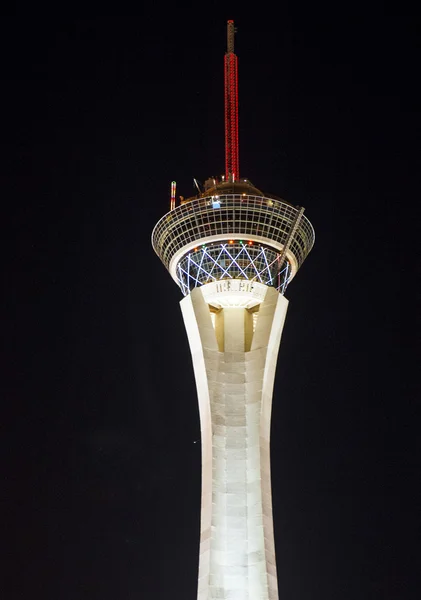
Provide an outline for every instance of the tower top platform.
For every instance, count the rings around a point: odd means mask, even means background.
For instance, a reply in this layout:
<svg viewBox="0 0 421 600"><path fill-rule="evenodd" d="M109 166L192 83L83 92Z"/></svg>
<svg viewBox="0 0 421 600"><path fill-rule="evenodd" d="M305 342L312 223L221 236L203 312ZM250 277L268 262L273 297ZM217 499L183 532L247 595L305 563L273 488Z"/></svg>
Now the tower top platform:
<svg viewBox="0 0 421 600"><path fill-rule="evenodd" d="M205 181L205 188L204 192L198 195L182 200L181 204L183 204L197 198L211 195L226 194L242 194L264 196L265 194L251 183L248 179L244 179L233 181L220 181L212 177Z"/></svg>
<svg viewBox="0 0 421 600"><path fill-rule="evenodd" d="M185 295L197 286L226 279L239 279L255 281L274 287L283 293L310 251L314 243L314 230L308 219L303 215L304 209L295 207L284 201L265 196L247 181L221 183L207 189L204 195L188 200L162 217L153 230L152 243L155 251Z"/></svg>

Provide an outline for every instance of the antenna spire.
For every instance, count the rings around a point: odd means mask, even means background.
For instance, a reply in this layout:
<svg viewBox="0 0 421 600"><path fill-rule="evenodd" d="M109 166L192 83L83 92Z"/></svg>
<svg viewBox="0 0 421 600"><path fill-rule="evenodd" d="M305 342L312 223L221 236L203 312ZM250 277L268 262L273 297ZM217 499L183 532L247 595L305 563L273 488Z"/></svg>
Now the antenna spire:
<svg viewBox="0 0 421 600"><path fill-rule="evenodd" d="M227 20L227 51L224 58L225 84L225 169L226 181L235 181L239 179L239 161L238 138L238 60L234 50L234 39L235 29L233 20Z"/></svg>

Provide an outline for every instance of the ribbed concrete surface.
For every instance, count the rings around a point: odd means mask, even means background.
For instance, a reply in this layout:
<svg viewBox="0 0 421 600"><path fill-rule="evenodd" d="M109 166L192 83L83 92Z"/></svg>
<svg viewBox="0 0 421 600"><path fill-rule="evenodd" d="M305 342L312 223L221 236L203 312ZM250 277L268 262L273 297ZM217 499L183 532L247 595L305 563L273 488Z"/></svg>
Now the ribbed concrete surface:
<svg viewBox="0 0 421 600"><path fill-rule="evenodd" d="M288 301L274 289L268 287L259 310L255 332L251 333L252 315L244 308L228 308L216 315L216 332L212 324L209 307L203 299L202 288L197 288L180 302L190 344L198 394L202 435L202 497L198 600L230 599L241 600L278 600L272 514L269 445L272 393L277 357Z"/></svg>

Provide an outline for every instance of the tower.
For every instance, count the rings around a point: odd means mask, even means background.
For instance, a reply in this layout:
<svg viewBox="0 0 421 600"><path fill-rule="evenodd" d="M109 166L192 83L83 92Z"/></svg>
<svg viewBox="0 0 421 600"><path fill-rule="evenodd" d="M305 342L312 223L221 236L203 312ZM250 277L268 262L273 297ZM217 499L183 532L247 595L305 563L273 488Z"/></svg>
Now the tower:
<svg viewBox="0 0 421 600"><path fill-rule="evenodd" d="M288 302L283 294L313 246L314 231L302 208L260 191L247 179L239 179L237 61L234 51L234 22L228 20L228 46L225 58L225 176L206 180L204 190L175 207L173 187L171 195L171 210L158 221L152 233L153 248L185 296L180 303L190 346L198 396L202 441L202 489L198 600L230 599L241 600L278 600L272 513L270 468L270 424L273 386L278 353Z"/></svg>

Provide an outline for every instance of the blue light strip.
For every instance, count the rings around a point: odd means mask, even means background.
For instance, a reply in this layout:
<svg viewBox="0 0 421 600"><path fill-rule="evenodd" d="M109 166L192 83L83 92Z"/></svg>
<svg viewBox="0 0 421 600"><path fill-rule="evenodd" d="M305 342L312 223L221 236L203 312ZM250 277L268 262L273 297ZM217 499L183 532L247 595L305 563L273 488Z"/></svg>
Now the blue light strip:
<svg viewBox="0 0 421 600"><path fill-rule="evenodd" d="M268 272L269 279L268 283L272 284L273 281L273 277L271 275L269 265L267 259L266 254L262 248L263 252L263 255L265 260L266 266L266 268Z"/></svg>
<svg viewBox="0 0 421 600"><path fill-rule="evenodd" d="M251 265L252 265L256 272L256 274L253 278L254 280L256 276L259 277L260 282L263 283L263 281L260 275L259 271L256 266L253 259L251 257L248 252L245 245L244 247L243 245L244 250L247 255ZM255 260L259 257L261 252L258 255Z"/></svg>
<svg viewBox="0 0 421 600"><path fill-rule="evenodd" d="M226 269L225 271L222 266L213 259L213 257L208 254L205 249L205 251L210 260L214 262L216 266L220 268L223 272L223 276L225 272L230 278L232 278L232 274L231 276ZM231 259L231 257L227 251L228 257L229 255ZM223 249L226 251L225 246ZM218 279L222 279L222 275L221 277Z"/></svg>
<svg viewBox="0 0 421 600"><path fill-rule="evenodd" d="M225 247L222 243L221 245L221 249L216 260L212 266L212 267L209 273L212 274L213 271L215 267L215 265L219 266L219 263L216 261L220 261L219 260L224 251L224 247Z"/></svg>
<svg viewBox="0 0 421 600"><path fill-rule="evenodd" d="M188 295L189 291L188 285L185 284L183 280L182 272L184 272L180 265L178 265L179 275L179 280L182 286L182 291L184 295ZM187 280L188 282L188 279Z"/></svg>
<svg viewBox="0 0 421 600"><path fill-rule="evenodd" d="M191 258L191 254L189 254L189 264L190 262L192 263L197 267L199 271L203 271L208 277L210 276L208 272L199 265ZM211 275L212 279L216 280L216 278L212 276ZM194 278L197 282L198 280ZM203 251L206 252L206 251L207 250ZM203 260L202 258L202 260L201 263Z"/></svg>
<svg viewBox="0 0 421 600"><path fill-rule="evenodd" d="M202 270L205 270L202 267L203 260L205 255L204 254L203 252L202 254L199 268Z"/></svg>
<svg viewBox="0 0 421 600"><path fill-rule="evenodd" d="M239 257L242 252L242 247L235 258L233 258L225 248L225 250L228 255L231 259L232 262L230 264L228 268L229 268L233 265L231 264L235 264L238 268L243 274L246 279L248 279L247 275L240 266L237 262L238 257Z"/></svg>
<svg viewBox="0 0 421 600"><path fill-rule="evenodd" d="M203 285L211 281L216 281L228 278L243 278L249 281L258 281L265 285L272 285L283 294L291 278L292 272L288 260L279 273L277 273L277 261L279 264L279 255L274 251L258 245L249 248L246 244L237 241L231 248L228 242L203 246L187 254L177 266L179 284L185 296L194 288ZM276 258L269 262L269 256ZM278 281L275 283L275 276Z"/></svg>

